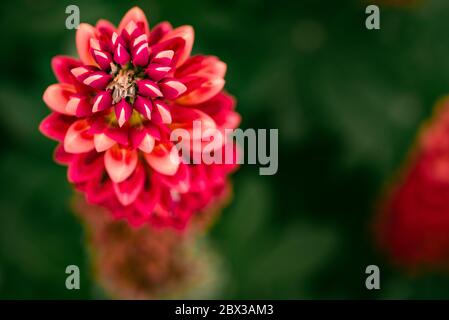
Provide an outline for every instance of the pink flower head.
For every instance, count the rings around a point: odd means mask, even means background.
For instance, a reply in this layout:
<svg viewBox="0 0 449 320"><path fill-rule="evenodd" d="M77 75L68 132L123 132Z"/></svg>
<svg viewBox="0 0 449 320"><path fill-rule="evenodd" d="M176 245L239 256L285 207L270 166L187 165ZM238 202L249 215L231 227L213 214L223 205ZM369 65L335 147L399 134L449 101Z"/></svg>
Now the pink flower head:
<svg viewBox="0 0 449 320"><path fill-rule="evenodd" d="M191 130L194 122L200 122L202 127L221 131L236 128L241 118L235 111L235 100L223 91L226 65L216 57L199 55L191 57L194 35L192 26L183 26L173 29L169 22L162 22L151 30L144 14L139 8L135 7L126 14L116 29L109 21L101 20L94 26L82 23L76 33L76 44L80 60L64 56L55 56L52 61L52 67L59 83L51 85L45 91L43 99L52 112L40 125L40 130L44 135L60 142L55 152L55 161L68 166L68 180L84 193L89 203L103 206L110 210L115 217L127 219L133 226L148 222L154 225L167 225L182 229L192 215L217 201L225 192L227 185L227 175L234 169L235 165L203 164L186 164L171 153L174 144L170 139L170 133L177 128ZM234 147L224 140L218 148Z"/></svg>
<svg viewBox="0 0 449 320"><path fill-rule="evenodd" d="M380 206L376 222L376 234L380 245L395 263L414 271L421 271L418 269L447 269L449 258L449 99L445 98L439 104L433 117L421 131L405 166L397 178L386 193Z"/></svg>

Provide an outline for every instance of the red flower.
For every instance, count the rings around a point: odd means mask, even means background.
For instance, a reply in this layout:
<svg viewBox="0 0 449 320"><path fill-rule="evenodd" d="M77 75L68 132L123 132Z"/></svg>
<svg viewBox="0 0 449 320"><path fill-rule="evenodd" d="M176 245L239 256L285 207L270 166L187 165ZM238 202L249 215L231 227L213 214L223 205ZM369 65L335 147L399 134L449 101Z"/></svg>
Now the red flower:
<svg viewBox="0 0 449 320"><path fill-rule="evenodd" d="M395 262L412 268L441 266L449 263L449 99L445 99L440 105L434 117L420 134L414 152L410 158L408 165L394 186L390 190L381 207L381 214L378 221L378 236L383 247L389 254Z"/></svg>
<svg viewBox="0 0 449 320"><path fill-rule="evenodd" d="M109 22L101 20L94 26L81 23L76 35L76 43L80 60L62 56L53 57L52 66L59 83L49 86L42 97L52 112L40 125L40 132L60 143L55 152L56 162L68 165L68 180L74 184L77 190L84 192L88 201L108 208L116 217L125 218L135 226L148 221L154 225L168 225L182 229L191 215L216 200L227 186L226 178L234 166L196 164L184 164L180 157L172 152L174 144L169 137L174 129L181 128L192 131L193 122L199 122L203 128L221 131L238 127L240 117L235 111L235 100L223 91L226 64L212 56L190 56L194 38L192 26L183 26L175 29L167 22L160 23L150 31L145 15L139 8L133 8L123 18L117 29ZM231 147L224 142L215 149ZM204 152L196 149L190 152ZM191 139L203 139L195 136Z"/></svg>

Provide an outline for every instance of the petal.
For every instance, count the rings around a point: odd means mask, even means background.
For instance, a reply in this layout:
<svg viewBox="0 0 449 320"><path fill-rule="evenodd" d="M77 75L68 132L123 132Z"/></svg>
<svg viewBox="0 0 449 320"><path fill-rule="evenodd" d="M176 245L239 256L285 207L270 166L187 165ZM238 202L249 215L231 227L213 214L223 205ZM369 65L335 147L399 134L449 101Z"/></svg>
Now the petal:
<svg viewBox="0 0 449 320"><path fill-rule="evenodd" d="M183 94L187 89L187 88L183 83L179 81L174 79L170 79L166 78L159 83L159 86L163 94L166 99L174 99Z"/></svg>
<svg viewBox="0 0 449 320"><path fill-rule="evenodd" d="M172 123L172 118L171 113L167 104L163 103L163 102L158 100L154 100L153 102L154 108L152 113L152 117L155 122L160 123L168 124Z"/></svg>
<svg viewBox="0 0 449 320"><path fill-rule="evenodd" d="M217 128L214 120L210 116L203 112L196 109L177 106L172 106L173 122L173 127L180 128L187 130L188 133L187 140L182 142L185 148L196 153L202 153L206 147L212 147L215 149L221 146L224 141L223 134ZM220 136L221 140L217 140ZM211 140L214 143L211 145Z"/></svg>
<svg viewBox="0 0 449 320"><path fill-rule="evenodd" d="M154 81L158 81L166 76L168 72L169 72L173 69L171 67L153 63L151 64L150 64L148 68L145 69L145 73Z"/></svg>
<svg viewBox="0 0 449 320"><path fill-rule="evenodd" d="M95 178L96 177L101 176L104 168L103 160L102 156L95 152L91 152L83 154L76 155L74 159L70 164L67 172L68 180L73 183L77 183L87 181Z"/></svg>
<svg viewBox="0 0 449 320"><path fill-rule="evenodd" d="M107 20L103 19L99 19L95 26L98 31L102 34L106 35L107 36L111 36L111 34L115 31L115 27L112 23Z"/></svg>
<svg viewBox="0 0 449 320"><path fill-rule="evenodd" d="M122 127L130 118L131 117L133 108L132 107L125 99L121 99L119 103L115 105L115 112L118 122L119 126Z"/></svg>
<svg viewBox="0 0 449 320"><path fill-rule="evenodd" d="M91 50L92 54L92 55L97 63L101 69L106 71L110 69L111 64L113 60L113 59L110 53L105 51L94 49Z"/></svg>
<svg viewBox="0 0 449 320"><path fill-rule="evenodd" d="M54 151L54 158L57 163L62 165L66 165L72 162L74 158L76 155L65 152L65 151L62 144L59 144L55 150Z"/></svg>
<svg viewBox="0 0 449 320"><path fill-rule="evenodd" d="M173 29L170 23L166 21L165 21L158 24L152 28L150 35L149 41L149 45L153 45L160 41L164 35L168 33Z"/></svg>
<svg viewBox="0 0 449 320"><path fill-rule="evenodd" d="M131 139L133 148L137 149L137 148L141 150L146 153L150 153L153 149L155 144L156 139L160 140L160 137L158 131L152 127L146 127L136 128L136 127L131 129Z"/></svg>
<svg viewBox="0 0 449 320"><path fill-rule="evenodd" d="M187 93L181 97L175 102L186 105L198 104L210 99L220 92L223 88L225 83L224 79L220 77L212 77L208 79L203 78L202 81L195 80L189 83L185 83L188 89ZM190 83L193 86L189 86Z"/></svg>
<svg viewBox="0 0 449 320"><path fill-rule="evenodd" d="M97 65L95 61L89 51L90 47L90 39L95 37L95 28L90 25L85 23L81 23L78 28L76 34L76 45L79 57L84 64L89 65Z"/></svg>
<svg viewBox="0 0 449 320"><path fill-rule="evenodd" d="M123 32L121 32L121 35L125 35L125 37L129 40L136 38L138 35L142 34L142 30L139 30L139 28L136 23L132 20L128 22L128 23L123 30Z"/></svg>
<svg viewBox="0 0 449 320"><path fill-rule="evenodd" d="M177 128L183 128L188 130L192 129L195 121L199 121L201 125L201 131L204 132L209 129L216 129L216 124L214 120L208 115L204 112L200 110L192 108L188 108L174 105L172 107L173 121L176 125ZM191 133L191 137L196 136Z"/></svg>
<svg viewBox="0 0 449 320"><path fill-rule="evenodd" d="M119 25L118 30L119 35L125 27L128 25L130 21L134 21L137 25L140 28L146 33L144 34L150 35L149 25L147 21L146 17L144 13L141 9L137 7L134 7L128 11L122 19Z"/></svg>
<svg viewBox="0 0 449 320"><path fill-rule="evenodd" d="M124 65L130 61L130 55L125 46L120 43L119 42L114 52L114 61L119 64L123 66Z"/></svg>
<svg viewBox="0 0 449 320"><path fill-rule="evenodd" d="M84 84L94 88L102 90L106 88L106 87L112 79L111 75L102 71L95 71L97 72L93 72L86 78L83 81Z"/></svg>
<svg viewBox="0 0 449 320"><path fill-rule="evenodd" d="M142 191L138 197L135 202L135 206L144 219L148 219L152 214L154 209L160 198L160 188L157 180L152 179L151 183L151 187L147 190Z"/></svg>
<svg viewBox="0 0 449 320"><path fill-rule="evenodd" d="M146 133L144 137L138 146L139 149L146 153L151 153L153 149L155 144L155 140L150 134Z"/></svg>
<svg viewBox="0 0 449 320"><path fill-rule="evenodd" d="M111 180L116 183L119 183L127 179L134 171L136 167L138 162L138 158L136 150L131 150L124 148L122 148L117 145L106 151L104 158L105 163L105 167Z"/></svg>
<svg viewBox="0 0 449 320"><path fill-rule="evenodd" d="M119 183L114 183L113 186L116 195L119 201L122 205L127 206L134 202L139 195L142 190L144 186L145 180L145 171L142 165L138 165L134 171L132 175L125 180Z"/></svg>
<svg viewBox="0 0 449 320"><path fill-rule="evenodd" d="M181 162L177 151L171 153L172 147L176 149L174 146L170 146L170 149L167 145L159 144L154 148L152 153L144 155L147 162L153 169L162 174L167 175L173 175L176 173Z"/></svg>
<svg viewBox="0 0 449 320"><path fill-rule="evenodd" d="M139 66L146 66L148 62L149 58L149 50L147 42L144 42L133 50L132 55L132 61L134 65Z"/></svg>
<svg viewBox="0 0 449 320"><path fill-rule="evenodd" d="M88 134L87 131L89 128L88 122L85 120L78 120L71 125L66 133L64 140L64 148L66 152L78 154L79 153L84 153L94 149L94 144L92 135Z"/></svg>
<svg viewBox="0 0 449 320"><path fill-rule="evenodd" d="M102 181L102 177L96 179L92 179L86 182L86 188L85 192L87 201L92 204L101 204L111 198L115 197L113 188L111 180L107 179L106 181Z"/></svg>
<svg viewBox="0 0 449 320"><path fill-rule="evenodd" d="M141 34L141 35L135 38L132 42L132 48L135 49L139 46L144 43L148 43L148 36L145 34Z"/></svg>
<svg viewBox="0 0 449 320"><path fill-rule="evenodd" d="M51 61L52 69L58 81L62 83L67 83L74 84L74 78L70 71L72 69L78 67L82 65L81 61L67 56L55 56Z"/></svg>
<svg viewBox="0 0 449 320"><path fill-rule="evenodd" d="M92 112L97 112L102 111L112 106L112 98L111 93L108 89L107 91L103 91L99 93L94 97L93 101Z"/></svg>
<svg viewBox="0 0 449 320"><path fill-rule="evenodd" d="M68 114L74 114L78 117L84 117L89 115L92 113L91 110L92 108L88 101L87 97L81 94L75 94L70 97L65 109Z"/></svg>
<svg viewBox="0 0 449 320"><path fill-rule="evenodd" d="M157 53L152 57L151 62L152 63L166 66L170 65L171 62L174 56L174 51L172 50L162 50Z"/></svg>
<svg viewBox="0 0 449 320"><path fill-rule="evenodd" d="M89 75L98 70L96 67L88 66L78 66L80 67L76 67L70 70L71 74L80 82L83 82Z"/></svg>
<svg viewBox="0 0 449 320"><path fill-rule="evenodd" d="M167 186L171 189L175 190L181 193L184 193L190 190L190 178L189 169L187 165L182 163L179 166L179 168L175 174L170 176L164 175L160 175L160 178L163 184Z"/></svg>
<svg viewBox="0 0 449 320"><path fill-rule="evenodd" d="M94 145L97 152L102 152L107 150L116 144L116 141L109 137L105 134L104 133L94 134Z"/></svg>
<svg viewBox="0 0 449 320"><path fill-rule="evenodd" d="M61 142L63 141L67 131L70 126L73 122L73 118L57 113L52 113L48 116L40 123L39 128L40 132L47 137Z"/></svg>
<svg viewBox="0 0 449 320"><path fill-rule="evenodd" d="M109 137L113 139L118 143L124 146L128 146L129 144L129 142L128 131L121 128L112 127L108 127L105 132L105 134Z"/></svg>
<svg viewBox="0 0 449 320"><path fill-rule="evenodd" d="M240 124L241 118L239 114L234 111L235 107L235 99L231 96L225 93L221 92L212 98L199 105L195 105L195 109L201 110L213 118L217 126L217 127L225 129L232 129L236 128Z"/></svg>
<svg viewBox="0 0 449 320"><path fill-rule="evenodd" d="M210 56L196 55L198 56L190 57L176 72L176 77L180 78L197 74L206 74L218 76L223 78L225 75L227 67L225 63L221 61L215 56Z"/></svg>
<svg viewBox="0 0 449 320"><path fill-rule="evenodd" d="M188 25L186 25L177 28L171 31L164 36L161 40L161 42L164 41L178 37L182 38L185 42L185 45L181 54L177 62L176 66L179 66L183 64L188 58L189 57L192 50L194 39L194 31L192 27Z"/></svg>
<svg viewBox="0 0 449 320"><path fill-rule="evenodd" d="M61 114L74 115L74 113L70 113L66 110L66 106L70 98L70 96L76 92L74 86L67 84L53 84L48 87L45 91L43 96L43 100L50 109Z"/></svg>
<svg viewBox="0 0 449 320"><path fill-rule="evenodd" d="M162 97L163 95L158 86L154 81L149 80L145 79L146 80L141 80L137 81L138 91L141 95L154 98L158 97Z"/></svg>
<svg viewBox="0 0 449 320"><path fill-rule="evenodd" d="M138 95L134 104L134 108L145 117L148 119L151 119L151 114L153 107L151 100Z"/></svg>

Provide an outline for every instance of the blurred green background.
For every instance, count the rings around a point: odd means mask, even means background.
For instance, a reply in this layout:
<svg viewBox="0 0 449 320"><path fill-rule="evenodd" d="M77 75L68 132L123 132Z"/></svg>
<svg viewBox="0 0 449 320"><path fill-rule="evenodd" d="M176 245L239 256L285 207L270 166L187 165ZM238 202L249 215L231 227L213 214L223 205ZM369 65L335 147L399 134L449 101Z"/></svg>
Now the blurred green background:
<svg viewBox="0 0 449 320"><path fill-rule="evenodd" d="M376 249L370 231L374 203L384 182L400 164L422 120L428 117L436 100L449 92L449 2L443 0L423 1L415 7L381 7L381 31L368 31L365 27L365 8L360 1L164 0L128 1L49 1L16 0L1 2L1 23L0 130L3 143L0 160L0 298L101 298L89 271L82 228L70 211L71 188L66 179L66 169L53 163L52 156L55 143L42 136L37 129L39 123L49 112L40 98L47 85L56 82L49 65L52 56L59 54L75 55L75 31L65 29L65 7L71 3L80 6L81 21L92 23L103 17L117 24L122 15L135 4L146 12L151 25L166 19L174 25L192 24L196 33L194 53L216 54L228 64L227 89L237 97L244 128L279 128L279 172L273 176L259 176L257 166L243 166L234 177L234 200L211 231L210 236L215 249L223 256L227 280L220 298L273 298L277 299L314 298L449 298L449 278L445 275L412 276L392 267ZM71 263L81 266L81 291L70 291L65 288L65 267ZM365 290L365 267L375 263L381 268L381 291Z"/></svg>

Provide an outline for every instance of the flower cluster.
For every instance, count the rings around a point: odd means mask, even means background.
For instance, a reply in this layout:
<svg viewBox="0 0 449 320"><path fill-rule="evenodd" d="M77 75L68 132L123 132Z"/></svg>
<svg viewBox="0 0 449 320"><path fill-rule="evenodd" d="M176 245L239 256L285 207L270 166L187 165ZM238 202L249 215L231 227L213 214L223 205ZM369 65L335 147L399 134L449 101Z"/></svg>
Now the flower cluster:
<svg viewBox="0 0 449 320"><path fill-rule="evenodd" d="M183 228L192 215L214 202L220 197L226 188L228 174L235 169L235 165L201 164L187 164L171 153L174 143L170 139L170 133L178 128L192 131L194 121L200 123L202 128L217 130L234 129L239 125L240 117L235 111L235 100L223 91L226 65L215 56L191 55L194 36L192 26L173 27L167 22L162 22L150 30L146 17L140 9L135 7L124 16L117 28L108 21L101 20L94 26L82 23L76 33L76 45L80 60L64 56L56 56L52 61L52 67L59 83L51 85L45 91L43 99L52 112L40 125L41 132L48 137L57 140L59 144L55 151L55 161L68 166L68 180L75 185L76 189L84 193L89 203L103 206L110 210L115 217L127 219L133 226L145 223ZM202 149L197 150L194 146L202 145L205 137L192 135L191 141L183 142L192 146L191 153L202 153ZM235 148L233 144L224 139L222 144L214 148Z"/></svg>
<svg viewBox="0 0 449 320"><path fill-rule="evenodd" d="M377 223L377 234L382 246L389 254L396 263L414 269L421 267L446 267L449 263L449 100L447 97L438 107L435 116L422 131L407 165L394 185L390 188L380 208L380 213Z"/></svg>

